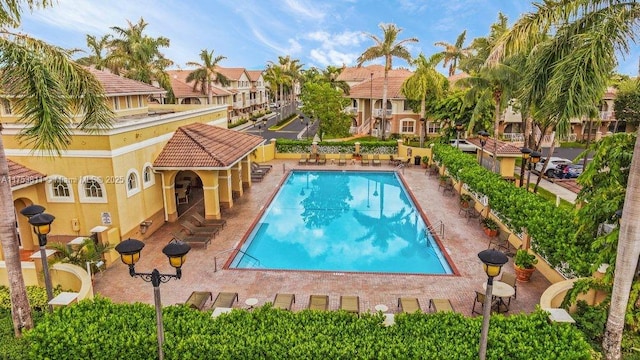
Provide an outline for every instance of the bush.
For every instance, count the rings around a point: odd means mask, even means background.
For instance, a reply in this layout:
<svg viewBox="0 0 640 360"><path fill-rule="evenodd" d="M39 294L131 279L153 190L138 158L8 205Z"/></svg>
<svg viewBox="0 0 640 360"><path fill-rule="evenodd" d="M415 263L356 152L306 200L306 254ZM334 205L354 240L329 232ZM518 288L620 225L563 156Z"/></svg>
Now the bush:
<svg viewBox="0 0 640 360"><path fill-rule="evenodd" d="M165 344L166 359L203 359L210 358L233 359L308 359L313 358L336 359L477 359L482 317L469 318L457 313L413 314L395 314L396 325L388 327L382 326L383 316L377 313L365 313L358 317L342 311L319 312L306 310L294 312L273 309L268 304L252 311L236 310L212 320L210 311L200 312L181 305L164 308ZM106 299L96 298L94 302L86 301L58 310L38 323L35 329L26 333L31 345L30 354L33 359L107 359L124 358L132 360L156 358L156 335L154 307L143 304L115 304ZM576 327L549 324L546 312L537 311L529 315L492 316L490 340L487 359L589 359L591 348Z"/></svg>
<svg viewBox="0 0 640 360"><path fill-rule="evenodd" d="M48 300L45 288L38 286L27 286L27 295L31 308L35 310L45 310L48 306ZM11 311L11 301L8 287L0 285L0 310ZM55 296L64 290L58 285L57 287L53 289L53 295Z"/></svg>

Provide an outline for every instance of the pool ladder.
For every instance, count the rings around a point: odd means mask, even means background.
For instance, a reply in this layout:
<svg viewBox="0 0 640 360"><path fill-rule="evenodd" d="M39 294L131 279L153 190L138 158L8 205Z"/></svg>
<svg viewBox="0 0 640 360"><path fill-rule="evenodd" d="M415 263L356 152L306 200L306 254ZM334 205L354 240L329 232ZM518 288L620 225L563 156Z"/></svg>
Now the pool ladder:
<svg viewBox="0 0 640 360"><path fill-rule="evenodd" d="M233 248L232 249L228 249L217 253L214 256L214 272L217 272L217 256L223 254L233 251L235 251L241 253L250 258L254 260L254 261L250 263L252 269L260 266L260 260L242 250Z"/></svg>
<svg viewBox="0 0 640 360"><path fill-rule="evenodd" d="M434 226L435 225L427 225L427 233L430 232L434 234L438 234L441 239L444 239L445 229L444 223L441 219L438 224Z"/></svg>

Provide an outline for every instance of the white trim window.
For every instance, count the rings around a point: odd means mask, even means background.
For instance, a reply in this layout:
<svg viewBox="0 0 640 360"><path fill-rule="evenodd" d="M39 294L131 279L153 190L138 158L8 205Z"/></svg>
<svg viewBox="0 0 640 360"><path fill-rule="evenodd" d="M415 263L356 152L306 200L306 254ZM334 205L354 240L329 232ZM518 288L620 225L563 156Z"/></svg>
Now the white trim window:
<svg viewBox="0 0 640 360"><path fill-rule="evenodd" d="M144 167L143 168L143 188L145 189L155 184L155 175L153 171L151 163L145 163Z"/></svg>
<svg viewBox="0 0 640 360"><path fill-rule="evenodd" d="M120 110L120 106L119 97L114 97L112 98L112 102L114 110L115 111Z"/></svg>
<svg viewBox="0 0 640 360"><path fill-rule="evenodd" d="M427 134L438 134L440 131L440 124L435 122L427 121Z"/></svg>
<svg viewBox="0 0 640 360"><path fill-rule="evenodd" d="M140 192L141 191L140 186L140 177L138 171L134 169L130 169L127 173L126 179L126 183L127 197L130 197Z"/></svg>
<svg viewBox="0 0 640 360"><path fill-rule="evenodd" d="M415 120L409 119L401 121L401 125L400 132L404 134L408 133L413 134L415 133Z"/></svg>
<svg viewBox="0 0 640 360"><path fill-rule="evenodd" d="M46 191L47 201L52 203L57 202L70 203L74 202L74 194L72 189L70 180L63 176L57 175L51 175L47 177L47 182Z"/></svg>
<svg viewBox="0 0 640 360"><path fill-rule="evenodd" d="M100 177L92 176L85 176L80 181L78 190L79 194L80 202L87 203L107 203L106 190L104 186L104 183Z"/></svg>

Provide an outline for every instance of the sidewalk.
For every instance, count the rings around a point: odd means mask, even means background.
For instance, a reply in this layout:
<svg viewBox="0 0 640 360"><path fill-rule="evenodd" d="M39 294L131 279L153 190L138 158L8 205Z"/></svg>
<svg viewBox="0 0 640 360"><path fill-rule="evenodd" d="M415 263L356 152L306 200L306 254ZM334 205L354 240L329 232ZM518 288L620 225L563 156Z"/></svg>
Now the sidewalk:
<svg viewBox="0 0 640 360"><path fill-rule="evenodd" d="M565 200L571 203L575 203L577 197L577 193L567 188L556 183L550 181L543 177L538 186L554 194L561 199ZM538 180L538 176L535 173L531 173L530 179L530 183L533 184ZM519 172L519 168L516 168L517 172Z"/></svg>

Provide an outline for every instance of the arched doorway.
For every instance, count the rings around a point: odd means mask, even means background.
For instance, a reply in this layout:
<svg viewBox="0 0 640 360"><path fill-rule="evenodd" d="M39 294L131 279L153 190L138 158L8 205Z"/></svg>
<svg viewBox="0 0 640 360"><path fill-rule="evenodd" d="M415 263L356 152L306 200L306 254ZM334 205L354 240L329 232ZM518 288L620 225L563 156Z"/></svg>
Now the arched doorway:
<svg viewBox="0 0 640 360"><path fill-rule="evenodd" d="M20 211L26 207L31 205L34 203L30 200L25 198L19 198L14 200L14 205L16 220L16 229L20 248L26 250L36 250L38 246L37 238L35 239L32 227L29 223L27 217L21 215Z"/></svg>
<svg viewBox="0 0 640 360"><path fill-rule="evenodd" d="M180 217L191 209L196 206L201 206L203 197L203 188L202 181L198 175L193 171L189 170L180 171L176 174L175 183L176 204L177 210L177 216Z"/></svg>

